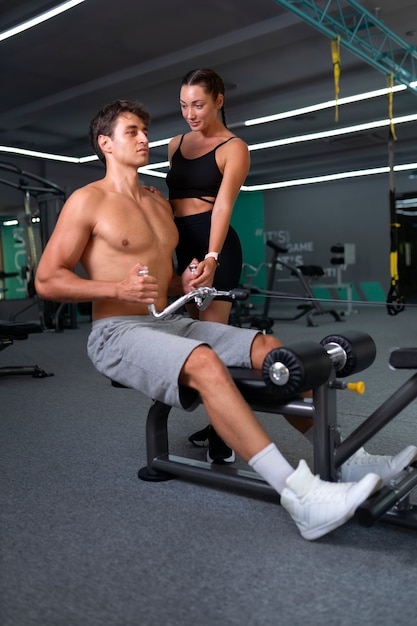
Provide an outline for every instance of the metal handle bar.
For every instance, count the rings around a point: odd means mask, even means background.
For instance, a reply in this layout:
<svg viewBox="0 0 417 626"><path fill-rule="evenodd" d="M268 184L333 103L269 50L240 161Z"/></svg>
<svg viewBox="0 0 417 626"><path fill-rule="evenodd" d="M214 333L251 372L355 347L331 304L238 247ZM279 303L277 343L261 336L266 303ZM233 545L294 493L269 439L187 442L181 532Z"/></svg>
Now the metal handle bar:
<svg viewBox="0 0 417 626"><path fill-rule="evenodd" d="M158 319L164 319L176 311L193 299L199 310L205 310L216 297L220 296L230 298L230 300L246 300L249 296L249 292L244 289L233 289L229 291L219 291L212 287L200 287L180 297L170 304L161 312L157 312L154 304L148 305L149 314Z"/></svg>

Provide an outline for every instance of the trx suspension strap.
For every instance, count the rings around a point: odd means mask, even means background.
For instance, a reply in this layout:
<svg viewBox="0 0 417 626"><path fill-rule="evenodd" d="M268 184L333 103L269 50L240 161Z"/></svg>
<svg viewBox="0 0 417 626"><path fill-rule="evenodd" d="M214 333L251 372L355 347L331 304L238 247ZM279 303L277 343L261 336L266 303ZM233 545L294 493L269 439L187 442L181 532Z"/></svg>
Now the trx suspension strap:
<svg viewBox="0 0 417 626"><path fill-rule="evenodd" d="M340 34L337 38L332 40L331 43L332 58L334 75L335 95L335 121L338 122L339 120L338 108L338 104L340 89L339 85L340 75Z"/></svg>
<svg viewBox="0 0 417 626"><path fill-rule="evenodd" d="M400 295L399 286L398 259L398 231L400 224L396 222L395 189L394 158L394 137L391 127L389 135L389 166L390 188L389 196L390 202L390 237L391 241L390 254L390 263L391 285L386 299L387 305L387 311L389 315L396 315L405 309L405 299Z"/></svg>

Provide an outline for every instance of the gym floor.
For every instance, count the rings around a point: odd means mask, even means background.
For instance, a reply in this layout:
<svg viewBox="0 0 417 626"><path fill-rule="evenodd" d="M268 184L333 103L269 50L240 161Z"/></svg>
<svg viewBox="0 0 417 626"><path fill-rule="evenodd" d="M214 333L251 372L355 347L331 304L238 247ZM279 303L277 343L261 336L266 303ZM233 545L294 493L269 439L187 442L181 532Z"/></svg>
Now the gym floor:
<svg viewBox="0 0 417 626"><path fill-rule="evenodd" d="M1 378L0 462L1 466L1 594L0 619L3 626L211 626L215 624L259 626L322 624L350 626L354 623L405 626L414 622L417 614L416 573L416 532L379 524L367 529L354 520L317 542L304 542L287 513L276 503L230 491L177 480L150 484L137 480L137 470L146 463L145 419L151 401L134 390L114 389L92 366L84 351L90 323L81 317L77 329L33 335L1 352L0 365L37 365L55 375L47 378L17 377ZM350 432L413 373L388 369L388 358L391 348L415 346L417 308L411 307L391 318L382 306L365 306L339 324L329 316L317 317L318 327L306 327L305 317L293 322L275 322L274 333L287 344L304 339L319 341L328 334L356 328L369 333L377 344L377 358L371 368L352 378L364 380L368 389L363 396L341 390L337 415L344 431ZM415 401L367 444L370 452L393 454L417 439ZM292 464L302 457L312 464L311 445L279 416L260 414L259 418ZM191 448L186 436L207 423L202 407L190 414L174 410L169 420L171 451L203 460L205 451Z"/></svg>

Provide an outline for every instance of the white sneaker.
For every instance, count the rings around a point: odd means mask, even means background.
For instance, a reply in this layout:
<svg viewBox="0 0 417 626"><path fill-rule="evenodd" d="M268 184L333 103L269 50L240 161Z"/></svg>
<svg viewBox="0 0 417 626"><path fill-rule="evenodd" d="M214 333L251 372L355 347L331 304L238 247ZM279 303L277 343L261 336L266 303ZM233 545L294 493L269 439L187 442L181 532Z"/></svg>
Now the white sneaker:
<svg viewBox="0 0 417 626"><path fill-rule="evenodd" d="M381 486L381 480L379 476L369 473L358 483L333 483L322 481L319 477L312 474L305 461L301 460L296 471L287 478L286 485L281 495L281 504L294 520L303 538L310 540L316 539L328 533L348 521L354 514L359 505L364 501Z"/></svg>
<svg viewBox="0 0 417 626"><path fill-rule="evenodd" d="M417 460L417 447L410 445L395 456L375 455L369 454L362 447L348 459L341 467L341 482L347 482L358 481L368 473L375 473L383 480L383 484L387 484L401 473L408 465Z"/></svg>

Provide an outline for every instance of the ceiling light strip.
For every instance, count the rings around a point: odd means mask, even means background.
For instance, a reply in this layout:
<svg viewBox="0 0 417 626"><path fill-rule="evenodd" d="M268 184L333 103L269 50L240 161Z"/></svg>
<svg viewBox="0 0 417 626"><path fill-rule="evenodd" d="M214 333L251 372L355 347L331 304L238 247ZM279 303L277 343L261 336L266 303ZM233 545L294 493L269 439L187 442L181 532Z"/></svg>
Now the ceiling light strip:
<svg viewBox="0 0 417 626"><path fill-rule="evenodd" d="M391 120L386 119L368 123L355 125L353 126L324 131L270 141L250 145L248 150L252 151L288 145L309 141L355 133L391 125ZM396 125L409 122L417 121L417 114L403 116L393 119L392 123Z"/></svg>
<svg viewBox="0 0 417 626"><path fill-rule="evenodd" d="M98 156L92 155L81 157L70 157L37 152L29 150L4 146L0 146L0 152L6 152L28 156L43 158L65 162L82 163L86 163L97 160ZM246 125L265 123L279 119L282 119L307 112L317 111L335 105L335 100L278 114L277 115L249 120L244 123ZM340 99L338 104L358 101L387 94L390 89L382 89ZM282 139L277 141L276 145L288 145L288 143L293 143L310 140L308 135L295 138ZM148 143L150 148L156 147L168 144L171 138L167 138ZM254 144L248 148L254 150L272 147L271 142L267 142L264 144ZM403 118L397 118L394 123L399 123L407 121L414 121L414 116L408 116ZM341 131L326 131L330 133L333 132L359 132L348 129L356 127L347 127ZM406 89L404 85L400 85L392 88L393 91L400 91ZM153 168L162 167L166 167L166 162L149 166ZM417 88L417 81L411 85ZM302 138L307 136L307 140Z"/></svg>
<svg viewBox="0 0 417 626"><path fill-rule="evenodd" d="M266 116L251 119L244 122L245 126L257 125L277 121L327 109L332 108L336 105L336 100L332 100L321 103ZM338 99L338 106L362 101L386 95L391 91L394 93L406 91L407 87L402 84L389 88L390 87L381 89L345 97ZM413 88L417 88L417 81L410 84Z"/></svg>
<svg viewBox="0 0 417 626"><path fill-rule="evenodd" d="M301 179L297 179L257 185L247 186L242 187L242 191L260 191L284 188L324 182L328 182L350 178L353 178L378 174L389 173L389 167L385 166L384 167L338 173L320 176Z"/></svg>
<svg viewBox="0 0 417 626"><path fill-rule="evenodd" d="M72 163L80 163L82 159L75 157L65 156L53 154L45 153L37 151L6 146L0 146L0 152L32 157L63 162ZM90 157L84 157L87 159ZM96 159L98 157L92 157Z"/></svg>
<svg viewBox="0 0 417 626"><path fill-rule="evenodd" d="M37 16L26 21L18 25L0 33L0 42L12 37L52 18L68 10L85 1L86 0L69 0L61 4L52 9L42 13Z"/></svg>
<svg viewBox="0 0 417 626"><path fill-rule="evenodd" d="M148 166L144 166L140 168L139 167L138 172L143 175L148 175L153 177L166 178L166 173L156 171L152 169Z"/></svg>
<svg viewBox="0 0 417 626"><path fill-rule="evenodd" d="M240 190L249 192L276 189L337 180L385 173L389 173L389 167L384 167L339 173L315 177L257 185L247 186L242 186ZM97 160L97 156L79 158L73 157L63 157L56 155L52 155L26 150L14 148L10 148L5 146L0 146L0 152L6 152L30 156L45 158L52 160L71 163L80 164L84 163L88 161ZM157 166L167 166L167 162L159 164L154 164L150 166L144 166L138 170L141 174L153 177L165 178L167 174L153 170ZM417 163L409 163L411 164L396 165L393 169L397 172L402 172L412 170L417 170Z"/></svg>
<svg viewBox="0 0 417 626"><path fill-rule="evenodd" d="M257 125L277 121L327 109L332 108L336 105L336 100L332 100L321 103L275 114L247 120L244 123L245 126ZM342 98L339 98L338 103L339 106L370 99L381 96L387 95L391 89L388 88L381 89ZM407 89L405 85L399 85L392 88L392 92L396 92L403 91Z"/></svg>
<svg viewBox="0 0 417 626"><path fill-rule="evenodd" d="M344 135L387 126L391 124L390 119L386 119L368 123L314 133L254 144L248 146L249 151L253 151L270 148L283 146L326 138ZM0 152L8 152L8 153L72 163L85 163L97 160L98 156L92 155L81 157L71 157L6 146L0 146ZM417 114L394 118L393 123L396 125L417 121ZM169 167L169 161L163 161L145 166L149 170L154 170ZM153 148L155 144L151 142L149 146Z"/></svg>
<svg viewBox="0 0 417 626"><path fill-rule="evenodd" d="M256 191L261 191L299 186L318 183L335 181L344 179L361 177L370 175L385 174L391 170L387 165L383 167L366 169L332 174L307 178L256 185L248 186L242 186L241 190L249 192ZM401 165L394 166L394 171L398 172L412 170L417 168L417 163L410 163Z"/></svg>

